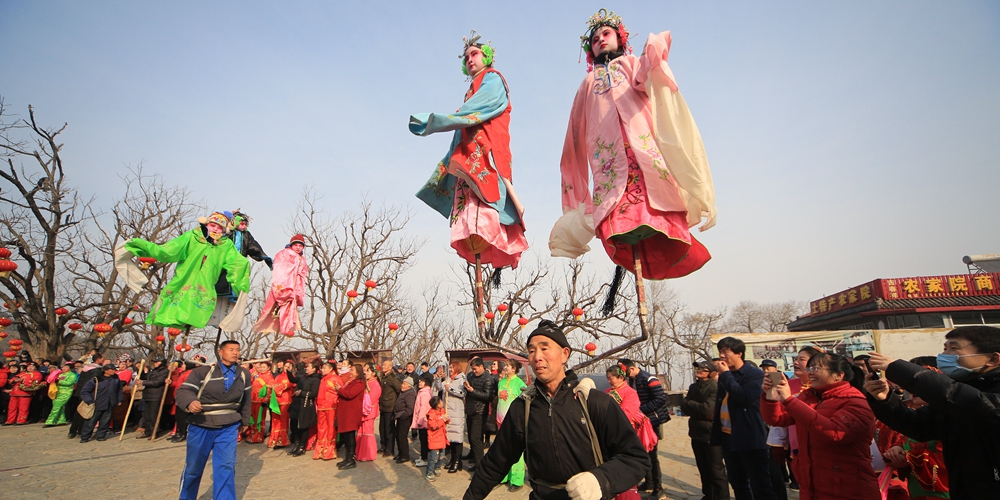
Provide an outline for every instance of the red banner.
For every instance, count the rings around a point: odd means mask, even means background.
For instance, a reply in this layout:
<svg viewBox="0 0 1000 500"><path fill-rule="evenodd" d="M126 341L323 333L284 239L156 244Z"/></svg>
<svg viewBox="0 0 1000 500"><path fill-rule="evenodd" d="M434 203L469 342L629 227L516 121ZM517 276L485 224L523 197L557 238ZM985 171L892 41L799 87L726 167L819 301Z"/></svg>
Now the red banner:
<svg viewBox="0 0 1000 500"><path fill-rule="evenodd" d="M810 307L810 315L822 315L868 303L878 298L886 300L945 297L1000 295L1000 273L986 273L982 274L949 275L878 279L811 302Z"/></svg>

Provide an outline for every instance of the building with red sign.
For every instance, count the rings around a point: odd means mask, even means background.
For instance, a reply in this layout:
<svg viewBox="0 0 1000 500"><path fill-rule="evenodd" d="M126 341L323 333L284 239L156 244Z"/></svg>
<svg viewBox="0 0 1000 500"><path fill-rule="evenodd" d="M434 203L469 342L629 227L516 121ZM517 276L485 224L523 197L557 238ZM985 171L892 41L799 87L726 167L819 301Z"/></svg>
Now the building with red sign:
<svg viewBox="0 0 1000 500"><path fill-rule="evenodd" d="M809 313L787 324L789 331L909 329L916 328L950 328L963 325L978 324L1000 325L1000 273L980 273L974 274L878 279L811 302Z"/></svg>

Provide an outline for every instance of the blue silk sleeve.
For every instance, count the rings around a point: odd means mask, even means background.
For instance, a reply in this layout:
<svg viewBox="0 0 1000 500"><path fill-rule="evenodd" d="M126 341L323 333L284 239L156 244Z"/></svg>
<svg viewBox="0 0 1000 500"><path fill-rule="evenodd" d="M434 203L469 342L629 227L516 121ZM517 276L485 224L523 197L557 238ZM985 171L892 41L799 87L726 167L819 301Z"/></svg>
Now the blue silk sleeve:
<svg viewBox="0 0 1000 500"><path fill-rule="evenodd" d="M414 135L423 136L435 133L457 130L473 126L498 116L507 108L508 102L507 90L500 76L495 73L488 73L484 78L479 90L454 113L450 114L434 113L422 113L411 115L409 123L409 129Z"/></svg>

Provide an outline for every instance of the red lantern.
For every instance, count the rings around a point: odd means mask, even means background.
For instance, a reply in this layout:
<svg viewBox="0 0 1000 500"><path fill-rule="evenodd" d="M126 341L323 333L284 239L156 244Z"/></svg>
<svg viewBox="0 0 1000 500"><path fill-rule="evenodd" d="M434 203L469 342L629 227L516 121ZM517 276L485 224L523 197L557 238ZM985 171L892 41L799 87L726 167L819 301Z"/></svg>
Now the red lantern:
<svg viewBox="0 0 1000 500"><path fill-rule="evenodd" d="M8 335L6 332L2 331L0 331L0 339L3 339L8 337Z"/></svg>
<svg viewBox="0 0 1000 500"><path fill-rule="evenodd" d="M182 333L181 329L175 327L171 327L167 329L167 333L172 337L176 337L178 335Z"/></svg>
<svg viewBox="0 0 1000 500"><path fill-rule="evenodd" d="M13 347L19 347L23 344L23 340L19 339L13 339L9 341L9 345Z"/></svg>
<svg viewBox="0 0 1000 500"><path fill-rule="evenodd" d="M491 321L495 318L495 314L491 311L487 311L484 316L487 321Z"/></svg>
<svg viewBox="0 0 1000 500"><path fill-rule="evenodd" d="M347 291L346 294L348 297L349 302L353 302L354 299L358 296L358 292L357 291L352 289Z"/></svg>
<svg viewBox="0 0 1000 500"><path fill-rule="evenodd" d="M294 331L289 331L291 332L282 332L282 334L289 338L293 337L294 335Z"/></svg>
<svg viewBox="0 0 1000 500"><path fill-rule="evenodd" d="M10 345L10 349L14 351L19 351L23 348L19 345L12 345L11 347Z"/></svg>
<svg viewBox="0 0 1000 500"><path fill-rule="evenodd" d="M13 358L17 355L16 351L8 350L3 353L4 357L9 360Z"/></svg>
<svg viewBox="0 0 1000 500"><path fill-rule="evenodd" d="M133 310L137 311L141 310L140 309L139 305L134 305L133 308Z"/></svg>
<svg viewBox="0 0 1000 500"><path fill-rule="evenodd" d="M584 310L581 308L577 307L572 310L572 313L578 321L582 318L584 314Z"/></svg>
<svg viewBox="0 0 1000 500"><path fill-rule="evenodd" d="M8 259L11 257L12 253L10 250L4 247L0 247L0 259Z"/></svg>
<svg viewBox="0 0 1000 500"><path fill-rule="evenodd" d="M158 344L162 344L166 339L166 337L162 335L158 335L158 336L154 337Z"/></svg>
<svg viewBox="0 0 1000 500"><path fill-rule="evenodd" d="M83 328L83 325L79 323L75 322L74 323L70 323L67 327L74 332Z"/></svg>
<svg viewBox="0 0 1000 500"><path fill-rule="evenodd" d="M183 346L182 344L178 344L175 346L175 350L179 352L182 352L183 350Z"/></svg>
<svg viewBox="0 0 1000 500"><path fill-rule="evenodd" d="M18 265L14 262L9 260L0 260L0 278L7 278L10 274L12 272L17 269Z"/></svg>
<svg viewBox="0 0 1000 500"><path fill-rule="evenodd" d="M140 263L140 268L145 270L150 268L152 264L156 263L156 259L151 257L140 257L137 259Z"/></svg>
<svg viewBox="0 0 1000 500"><path fill-rule="evenodd" d="M368 280L364 283L368 291L370 291L374 289L377 285L376 281L372 280Z"/></svg>
<svg viewBox="0 0 1000 500"><path fill-rule="evenodd" d="M60 307L55 310L55 315L60 316L65 315L69 313L68 309L64 308L65 307Z"/></svg>
<svg viewBox="0 0 1000 500"><path fill-rule="evenodd" d="M113 327L109 324L105 323L100 323L95 325L94 326L94 331L100 333L105 334L111 331Z"/></svg>
<svg viewBox="0 0 1000 500"><path fill-rule="evenodd" d="M502 315L509 309L508 305L504 303L500 303L497 307L499 313Z"/></svg>
<svg viewBox="0 0 1000 500"><path fill-rule="evenodd" d="M587 351L590 356L594 356L596 352L597 346L594 342L590 342L585 345L586 352Z"/></svg>
<svg viewBox="0 0 1000 500"><path fill-rule="evenodd" d="M399 329L399 325L398 324L393 322L394 323L389 323L388 327L390 331L390 333L394 333Z"/></svg>
<svg viewBox="0 0 1000 500"><path fill-rule="evenodd" d="M131 318L128 317L124 318L123 323L125 325L129 325L134 322L133 321Z"/></svg>
<svg viewBox="0 0 1000 500"><path fill-rule="evenodd" d="M12 324L12 320L8 318L4 317L0 319L0 331L1 331Z"/></svg>
<svg viewBox="0 0 1000 500"><path fill-rule="evenodd" d="M522 316L523 317L519 317L518 321L518 325L519 324L522 331L529 322L530 321L528 319Z"/></svg>

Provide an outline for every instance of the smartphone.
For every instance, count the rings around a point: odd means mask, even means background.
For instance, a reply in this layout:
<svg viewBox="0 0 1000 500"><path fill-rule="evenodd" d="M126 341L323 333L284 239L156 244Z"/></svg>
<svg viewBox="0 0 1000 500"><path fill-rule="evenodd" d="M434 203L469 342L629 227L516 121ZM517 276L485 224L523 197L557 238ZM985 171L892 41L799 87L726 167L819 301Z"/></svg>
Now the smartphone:
<svg viewBox="0 0 1000 500"><path fill-rule="evenodd" d="M874 370L873 369L868 358L867 360L867 358L863 360L869 373L872 374L874 380L876 380L880 379L879 373Z"/></svg>
<svg viewBox="0 0 1000 500"><path fill-rule="evenodd" d="M782 373L778 372L768 372L767 375L771 379L773 386L777 386L782 382L783 378Z"/></svg>

